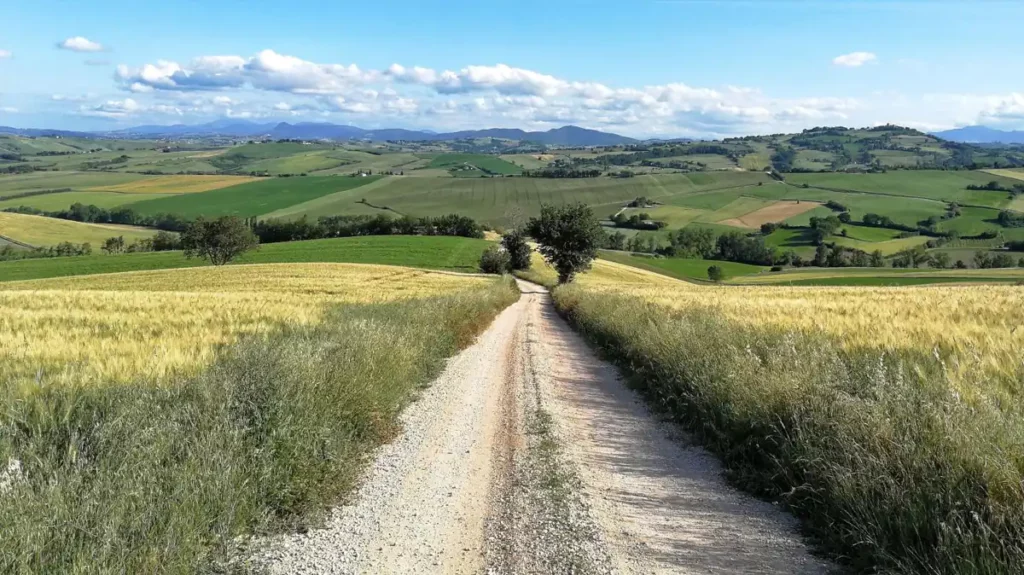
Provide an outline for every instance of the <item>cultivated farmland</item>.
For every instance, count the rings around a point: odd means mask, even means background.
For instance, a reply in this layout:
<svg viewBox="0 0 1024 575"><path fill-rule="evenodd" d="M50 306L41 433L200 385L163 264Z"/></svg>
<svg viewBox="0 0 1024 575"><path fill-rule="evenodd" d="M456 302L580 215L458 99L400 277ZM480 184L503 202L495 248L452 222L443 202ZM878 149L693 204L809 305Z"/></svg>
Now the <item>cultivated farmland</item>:
<svg viewBox="0 0 1024 575"><path fill-rule="evenodd" d="M109 224L90 224L31 215L0 212L0 235L35 247L52 246L66 241L77 244L90 243L95 251L99 249L104 240L113 237L122 236L128 245L135 240L152 237L156 232L149 229Z"/></svg>
<svg viewBox="0 0 1024 575"><path fill-rule="evenodd" d="M133 203L133 209L144 214L173 213L187 217L232 215L241 216L258 216L323 196L359 187L374 181L377 177L313 176L305 177L263 179L229 187L193 194L184 194L148 201Z"/></svg>
<svg viewBox="0 0 1024 575"><path fill-rule="evenodd" d="M381 266L341 264L259 264L239 266L162 270L6 283L0 284L0 309L4 310L0 333L0 369L8 378L29 378L41 370L52 384L66 379L76 385L144 379L163 379L181 371L196 372L208 363L218 346L232 341L242 334L268 331L283 323L311 325L320 321L330 303L371 303L444 294L480 286L492 280Z"/></svg>

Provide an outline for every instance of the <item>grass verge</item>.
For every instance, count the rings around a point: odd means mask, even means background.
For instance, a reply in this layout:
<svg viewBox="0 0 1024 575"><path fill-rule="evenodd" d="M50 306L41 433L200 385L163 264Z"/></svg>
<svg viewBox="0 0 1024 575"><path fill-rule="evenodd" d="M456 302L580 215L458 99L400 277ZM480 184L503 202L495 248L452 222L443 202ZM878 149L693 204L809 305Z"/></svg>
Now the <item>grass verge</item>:
<svg viewBox="0 0 1024 575"><path fill-rule="evenodd" d="M305 525L354 486L367 453L396 433L396 417L418 388L440 373L444 359L470 343L498 312L519 297L513 283L503 278L485 289L449 296L376 305L341 305L316 327L284 327L268 335L251 336L221 350L212 366L197 376L158 385L146 381L106 386L0 386L0 573L206 573L223 560L236 537Z"/></svg>
<svg viewBox="0 0 1024 575"><path fill-rule="evenodd" d="M962 399L947 379L947 368L937 356L921 352L874 349L846 349L822 334L763 327L745 327L725 319L711 307L674 311L624 295L589 293L584 286L563 286L553 291L557 307L583 335L633 376L632 381L652 404L692 430L701 441L722 458L736 486L779 502L803 519L805 525L835 557L861 572L956 574L1022 573L1024 566L1024 428L1020 404L983 398ZM986 382L980 373L972 384L1016 387L1014 381Z"/></svg>

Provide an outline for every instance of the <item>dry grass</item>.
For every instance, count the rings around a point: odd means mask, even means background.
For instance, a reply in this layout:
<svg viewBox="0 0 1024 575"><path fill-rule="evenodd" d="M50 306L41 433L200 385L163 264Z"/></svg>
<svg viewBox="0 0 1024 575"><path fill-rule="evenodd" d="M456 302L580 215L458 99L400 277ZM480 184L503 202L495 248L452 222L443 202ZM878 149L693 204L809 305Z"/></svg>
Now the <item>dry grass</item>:
<svg viewBox="0 0 1024 575"><path fill-rule="evenodd" d="M494 280L386 266L342 264L268 264L260 265L137 272L5 283L0 290L0 371L21 378L44 377L48 380L72 379L78 383L119 382L132 378L161 379L178 372L199 370L212 359L217 346L234 341L242 333L263 333L281 324L311 325L319 322L330 303L375 303L440 295L487 286Z"/></svg>
<svg viewBox="0 0 1024 575"><path fill-rule="evenodd" d="M125 193L161 193L182 194L203 192L237 185L260 179L246 176L204 175L169 175L163 176L151 177L136 181L109 186L90 188L86 191L105 191Z"/></svg>

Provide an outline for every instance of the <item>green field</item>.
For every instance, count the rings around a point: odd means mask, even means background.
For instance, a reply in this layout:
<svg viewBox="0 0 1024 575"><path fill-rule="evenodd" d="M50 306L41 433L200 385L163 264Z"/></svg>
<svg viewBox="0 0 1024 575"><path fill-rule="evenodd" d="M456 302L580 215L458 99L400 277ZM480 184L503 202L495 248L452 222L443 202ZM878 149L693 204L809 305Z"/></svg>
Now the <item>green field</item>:
<svg viewBox="0 0 1024 575"><path fill-rule="evenodd" d="M455 169L467 166L473 166L486 173L498 175L517 175L523 172L521 168L496 156L479 154L456 154L441 154L432 158L427 168Z"/></svg>
<svg viewBox="0 0 1024 575"><path fill-rule="evenodd" d="M620 178L555 179L545 178L429 178L387 177L385 182L346 194L334 194L330 207L313 204L305 215L359 214L366 213L366 207L354 203L363 198L377 206L385 206L399 213L412 216L433 216L456 213L471 217L485 224L505 225L516 212L525 217L537 215L542 203L564 204L579 201L589 204L600 218L608 218L631 200L642 195L663 202L671 195L692 193L711 189L753 184L766 178L763 174L739 172L718 172L713 174L661 175ZM305 213L288 210L287 217L298 217Z"/></svg>
<svg viewBox="0 0 1024 575"><path fill-rule="evenodd" d="M650 257L631 255L625 252L602 250L599 254L599 258L651 271L679 279L708 281L707 269L712 265L716 265L722 269L725 278L729 279L761 272L769 268L765 267L732 262L698 259Z"/></svg>
<svg viewBox="0 0 1024 575"><path fill-rule="evenodd" d="M377 180L379 176L365 177L331 176L306 176L308 177L271 178L205 192L167 197L133 204L133 209L144 214L174 213L185 217L234 215L241 216L259 216L330 194L359 187Z"/></svg>
<svg viewBox="0 0 1024 575"><path fill-rule="evenodd" d="M104 208L113 208L150 200L174 197L170 194L149 194L106 192L72 191L22 197L18 197L0 201L0 210L25 206L46 211L55 211L67 209L74 203L81 203L87 205L94 205Z"/></svg>
<svg viewBox="0 0 1024 575"><path fill-rule="evenodd" d="M365 236L266 244L236 260L238 264L263 263L300 263L315 262L364 263L415 267L466 272L477 272L481 254L492 242L468 238L440 236ZM65 276L204 266L208 264L203 260L185 258L180 251L168 252L152 252L112 255L98 255L64 258L45 258L0 262L0 281L13 281Z"/></svg>
<svg viewBox="0 0 1024 575"><path fill-rule="evenodd" d="M966 190L967 185L983 185L995 179L1009 188L1015 182L1011 179L984 172L967 171L902 170L875 174L826 173L822 174L790 174L786 176L786 182L798 186L806 183L811 186L843 190L852 190L872 193L923 198L945 202L956 201L963 205L975 205L991 207L1002 207L1009 203L1009 195L1004 192Z"/></svg>

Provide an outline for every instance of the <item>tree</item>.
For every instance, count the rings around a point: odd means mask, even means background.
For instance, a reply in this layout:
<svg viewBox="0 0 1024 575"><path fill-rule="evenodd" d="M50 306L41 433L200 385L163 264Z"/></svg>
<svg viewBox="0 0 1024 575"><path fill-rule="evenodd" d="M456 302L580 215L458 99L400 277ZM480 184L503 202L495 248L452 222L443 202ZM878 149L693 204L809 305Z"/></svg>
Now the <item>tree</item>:
<svg viewBox="0 0 1024 575"><path fill-rule="evenodd" d="M245 252L258 247L258 239L244 221L234 216L223 216L212 221L201 217L195 220L181 235L181 242L186 258L198 257L206 259L215 265L223 265Z"/></svg>
<svg viewBox="0 0 1024 575"><path fill-rule="evenodd" d="M500 246L494 245L483 252L479 265L480 269L483 273L498 274L503 274L510 271L511 259L509 254L506 249Z"/></svg>
<svg viewBox="0 0 1024 575"><path fill-rule="evenodd" d="M117 237L112 237L105 240L101 248L105 253L111 254L122 253L125 249L125 241L122 235Z"/></svg>
<svg viewBox="0 0 1024 575"><path fill-rule="evenodd" d="M620 251L625 248L626 236L621 232L617 231L607 236L605 246L607 249Z"/></svg>
<svg viewBox="0 0 1024 575"><path fill-rule="evenodd" d="M710 281L717 282L721 282L724 278L724 273L721 267L717 265L711 265L707 270L707 274Z"/></svg>
<svg viewBox="0 0 1024 575"><path fill-rule="evenodd" d="M539 250L544 257L558 272L559 283L570 283L577 273L589 269L603 238L603 232L591 209L585 204L577 203L563 206L543 205L539 218L531 218L528 227L529 234L541 244Z"/></svg>
<svg viewBox="0 0 1024 575"><path fill-rule="evenodd" d="M826 267L827 263L827 260L829 253L828 247L823 244L817 244L816 250L812 265L818 267Z"/></svg>
<svg viewBox="0 0 1024 575"><path fill-rule="evenodd" d="M872 252L870 259L870 267L884 267L884 258L882 253L879 249Z"/></svg>
<svg viewBox="0 0 1024 575"><path fill-rule="evenodd" d="M501 245L507 253L509 258L509 268L512 270L526 270L530 268L531 264L531 256L532 250L526 241L526 237L521 229L514 228L509 230L502 236Z"/></svg>
<svg viewBox="0 0 1024 575"><path fill-rule="evenodd" d="M950 255L945 252L936 252L931 255L929 264L934 268L945 269L950 267L951 259Z"/></svg>

